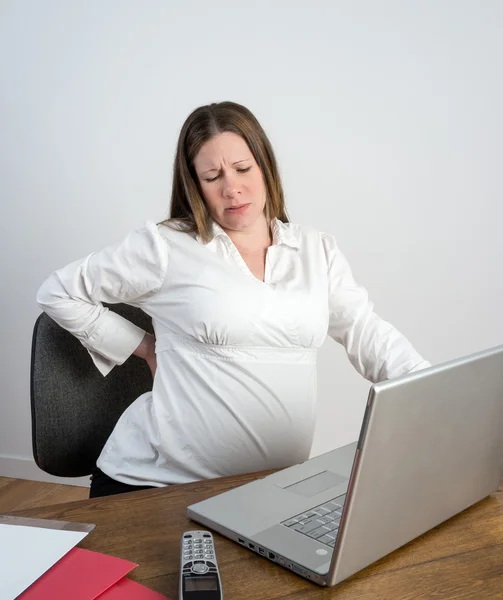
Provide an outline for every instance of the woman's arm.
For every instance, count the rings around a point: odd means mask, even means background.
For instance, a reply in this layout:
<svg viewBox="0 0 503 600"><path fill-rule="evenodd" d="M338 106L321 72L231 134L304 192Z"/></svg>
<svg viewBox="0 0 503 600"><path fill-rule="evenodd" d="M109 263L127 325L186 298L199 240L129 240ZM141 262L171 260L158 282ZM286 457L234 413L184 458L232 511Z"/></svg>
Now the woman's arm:
<svg viewBox="0 0 503 600"><path fill-rule="evenodd" d="M165 277L168 261L167 241L161 237L154 223L147 223L144 227L131 233L120 243L78 260L55 272L44 282L37 294L37 303L50 317L80 340L87 349L100 372L105 376L116 364L121 364L142 345L145 335L144 331L116 313L105 308L102 303L124 303L139 305L159 289Z"/></svg>
<svg viewBox="0 0 503 600"><path fill-rule="evenodd" d="M134 355L139 357L145 360L151 371L154 378L157 367L157 363L155 349L155 336L149 333L145 333L143 338L139 345L133 353Z"/></svg>
<svg viewBox="0 0 503 600"><path fill-rule="evenodd" d="M397 329L377 315L365 289L355 282L349 265L332 237L322 233L322 241L327 261L329 285L329 335L344 346L351 362L358 372L373 383L389 379L430 366Z"/></svg>

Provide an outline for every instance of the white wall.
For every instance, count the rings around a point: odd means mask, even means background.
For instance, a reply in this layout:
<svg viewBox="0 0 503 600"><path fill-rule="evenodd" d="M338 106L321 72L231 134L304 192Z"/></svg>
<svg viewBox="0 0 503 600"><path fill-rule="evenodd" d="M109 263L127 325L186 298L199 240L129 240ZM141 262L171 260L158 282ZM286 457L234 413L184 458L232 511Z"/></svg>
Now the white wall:
<svg viewBox="0 0 503 600"><path fill-rule="evenodd" d="M0 192L2 211L0 222L2 301L1 322L0 475L40 477L31 460L29 393L30 336L36 316L35 293L40 283L53 269L116 240L146 219L160 220L167 213L175 141L182 122L195 106L227 98L245 104L255 113L270 136L278 156L292 220L317 227L336 235L359 280L367 286L380 314L398 326L430 361L439 362L503 342L500 302L503 291L500 265L503 252L501 193L503 37L500 30L503 6L499 0L319 1L263 0L241 3L230 1L128 1L4 0L0 4ZM340 348L329 340L319 355L319 421L313 451L314 455L356 439L368 386L352 369Z"/></svg>

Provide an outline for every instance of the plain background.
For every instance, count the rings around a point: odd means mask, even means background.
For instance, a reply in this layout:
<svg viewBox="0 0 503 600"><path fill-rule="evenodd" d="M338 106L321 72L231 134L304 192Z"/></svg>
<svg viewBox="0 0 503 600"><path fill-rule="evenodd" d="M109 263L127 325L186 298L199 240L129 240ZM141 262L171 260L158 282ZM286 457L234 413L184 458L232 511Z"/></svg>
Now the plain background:
<svg viewBox="0 0 503 600"><path fill-rule="evenodd" d="M4 0L0 2L0 237L2 297L1 324L0 475L44 479L32 461L29 397L29 370L32 327L39 312L34 300L39 285L56 268L116 241L148 219L161 220L167 215L175 144L182 122L195 107L214 101L231 100L247 105L260 120L276 149L291 219L335 235L358 280L368 288L378 313L398 327L424 356L435 364L503 342L501 314L503 237L501 233L503 62L503 3L498 0L351 0L256 0L252 1L88 0ZM319 411L313 456L356 439L369 385L352 369L342 348L329 339L319 355Z"/></svg>

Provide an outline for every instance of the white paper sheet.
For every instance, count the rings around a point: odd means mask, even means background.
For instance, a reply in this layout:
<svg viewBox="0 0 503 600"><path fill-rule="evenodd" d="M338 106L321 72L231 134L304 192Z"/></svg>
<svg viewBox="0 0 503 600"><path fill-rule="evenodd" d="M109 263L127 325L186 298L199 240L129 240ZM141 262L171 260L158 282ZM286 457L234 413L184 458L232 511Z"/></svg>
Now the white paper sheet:
<svg viewBox="0 0 503 600"><path fill-rule="evenodd" d="M48 529L36 527L18 525L0 524L0 600L13 600L26 589L86 536L89 532L72 531L57 529Z"/></svg>

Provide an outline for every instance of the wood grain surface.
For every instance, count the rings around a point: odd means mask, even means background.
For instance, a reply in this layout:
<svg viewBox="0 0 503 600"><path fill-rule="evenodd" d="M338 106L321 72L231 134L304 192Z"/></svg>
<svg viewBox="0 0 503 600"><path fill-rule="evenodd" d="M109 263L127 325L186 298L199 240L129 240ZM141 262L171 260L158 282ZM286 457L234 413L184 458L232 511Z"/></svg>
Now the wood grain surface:
<svg viewBox="0 0 503 600"><path fill-rule="evenodd" d="M8 511L19 510L63 503L86 499L89 497L89 488L59 484L3 477L0 477L0 514L7 513Z"/></svg>
<svg viewBox="0 0 503 600"><path fill-rule="evenodd" d="M323 588L305 580L219 535L214 534L218 562L220 567L225 600L255 600L277 599L300 600L322 599L355 600L440 600L469 599L482 600L503 599L503 486L499 491L333 588ZM179 545L182 532L198 527L186 517L186 506L260 477L265 473L251 474L125 494L15 512L11 514L94 523L97 527L80 545L84 547L137 562L140 566L132 572L131 578L173 599L177 598L179 570Z"/></svg>

